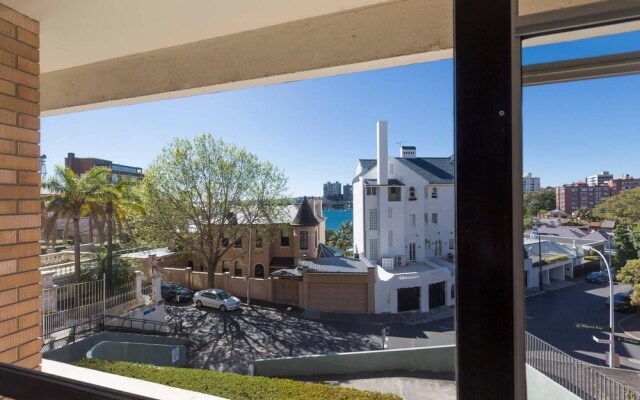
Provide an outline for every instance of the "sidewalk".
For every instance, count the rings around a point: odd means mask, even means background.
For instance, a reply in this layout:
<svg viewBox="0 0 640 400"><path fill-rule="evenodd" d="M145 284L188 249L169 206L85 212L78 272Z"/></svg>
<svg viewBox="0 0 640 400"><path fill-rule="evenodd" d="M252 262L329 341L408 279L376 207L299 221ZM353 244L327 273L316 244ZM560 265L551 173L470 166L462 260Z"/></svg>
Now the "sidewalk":
<svg viewBox="0 0 640 400"><path fill-rule="evenodd" d="M624 333L640 341L640 316L637 312L624 318L618 322L618 327L624 331Z"/></svg>
<svg viewBox="0 0 640 400"><path fill-rule="evenodd" d="M386 325L402 324L407 325L414 325L452 317L455 312L455 306L442 306L427 312L416 312L394 313L377 314L324 312L307 310L303 311L301 315L305 318L326 321L366 323Z"/></svg>
<svg viewBox="0 0 640 400"><path fill-rule="evenodd" d="M547 291L549 291L561 289L575 285L585 281L582 279L578 281L568 280L552 280L549 284L544 284L542 292L538 287L534 288L525 288L525 297L529 297L541 294Z"/></svg>

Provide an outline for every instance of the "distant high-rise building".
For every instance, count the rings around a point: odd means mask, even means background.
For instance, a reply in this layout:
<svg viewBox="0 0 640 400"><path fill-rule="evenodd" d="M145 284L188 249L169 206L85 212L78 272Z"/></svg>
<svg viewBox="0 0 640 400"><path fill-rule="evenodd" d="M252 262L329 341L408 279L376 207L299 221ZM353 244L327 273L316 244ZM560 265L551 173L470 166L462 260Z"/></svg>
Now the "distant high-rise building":
<svg viewBox="0 0 640 400"><path fill-rule="evenodd" d="M353 196L352 185L350 184L345 184L343 187L343 199L346 201L353 201Z"/></svg>
<svg viewBox="0 0 640 400"><path fill-rule="evenodd" d="M588 186L592 186L605 185L608 181L614 179L613 174L609 173L609 171L602 171L602 173L595 175L589 176L587 179Z"/></svg>
<svg viewBox="0 0 640 400"><path fill-rule="evenodd" d="M541 178L532 176L532 172L527 174L523 175L522 182L523 188L523 192L524 194L534 192L539 192L540 190L540 179Z"/></svg>
<svg viewBox="0 0 640 400"><path fill-rule="evenodd" d="M612 188L607 184L603 185L589 186L585 181L573 184L560 186L556 188L556 208L568 214L571 214L579 209L584 208L589 209L601 203L607 197L612 195Z"/></svg>
<svg viewBox="0 0 640 400"><path fill-rule="evenodd" d="M634 178L627 174L623 174L621 178L611 180L606 183L611 187L611 194L614 195L618 193L623 190L634 189L640 187L640 178Z"/></svg>
<svg viewBox="0 0 640 400"><path fill-rule="evenodd" d="M323 185L323 197L326 199L337 199L342 193L342 185L338 182L337 181L334 183L328 182Z"/></svg>
<svg viewBox="0 0 640 400"><path fill-rule="evenodd" d="M94 158L76 158L74 153L68 153L68 155L65 159L65 166L70 168L75 174L80 175L91 169L91 168L101 166L109 168L111 172L108 179L112 182L116 182L120 179L125 178L136 180L142 179L143 175L142 168L115 164L112 161Z"/></svg>

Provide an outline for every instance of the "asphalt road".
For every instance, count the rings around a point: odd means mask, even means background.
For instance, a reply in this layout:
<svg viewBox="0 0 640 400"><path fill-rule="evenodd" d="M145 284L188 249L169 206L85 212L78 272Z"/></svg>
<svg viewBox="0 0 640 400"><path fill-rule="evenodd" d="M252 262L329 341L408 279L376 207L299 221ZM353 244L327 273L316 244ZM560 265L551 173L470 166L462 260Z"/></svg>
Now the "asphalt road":
<svg viewBox="0 0 640 400"><path fill-rule="evenodd" d="M575 322L581 322L609 326L609 309L604 303L609 294L608 286L582 282L570 287L544 293L527 299L526 320L527 331L576 358L593 364L605 366L606 362L604 353L608 350L608 345L596 343L593 339L594 335L604 339L609 335L594 331L575 328ZM640 346L616 342L616 352L620 355L622 368L640 369ZM630 285L614 285L614 293L622 292L629 289ZM616 331L619 331L616 323L630 314L615 312ZM619 332L618 335L627 336Z"/></svg>
<svg viewBox="0 0 640 400"><path fill-rule="evenodd" d="M592 364L606 366L605 354L609 345L596 343L593 339L594 334L605 340L609 335L592 331L575 328L575 323L579 322L609 326L609 311L604 302L608 295L608 286L590 284L583 282L572 286L547 292L528 298L526 302L526 327L527 331L574 357ZM386 346L390 349L449 344L455 343L455 333L453 329L453 317L441 320L412 326L391 326ZM617 342L616 351L620 356L622 368L640 370L640 346ZM630 315L626 313L616 312L615 317L617 335L627 336L620 332L617 323ZM615 285L614 289L615 293L629 290L630 285Z"/></svg>
<svg viewBox="0 0 640 400"><path fill-rule="evenodd" d="M256 359L336 352L348 352L381 349L381 331L377 325L351 323L347 322L329 322L305 319L295 312L277 311L258 307L244 306L240 309L223 313L218 310L204 307L197 308L191 303L178 305L168 303L166 308L166 321L178 326L178 336L189 338L190 344L187 349L188 366L227 372L246 373L248 364Z"/></svg>

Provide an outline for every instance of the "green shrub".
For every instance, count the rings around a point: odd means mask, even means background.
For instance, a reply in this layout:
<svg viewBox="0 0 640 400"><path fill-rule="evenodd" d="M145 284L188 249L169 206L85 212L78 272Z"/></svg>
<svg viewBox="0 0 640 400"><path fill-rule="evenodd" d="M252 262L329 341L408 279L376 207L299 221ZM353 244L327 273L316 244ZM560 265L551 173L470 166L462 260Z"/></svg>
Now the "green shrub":
<svg viewBox="0 0 640 400"><path fill-rule="evenodd" d="M399 400L398 395L364 391L349 388L302 382L287 379L260 377L253 377L230 373L221 373L209 370L185 368L163 367L133 363L95 360L84 359L74 364L78 366L166 385L234 400L251 400L258 399L281 400L299 399L340 400Z"/></svg>
<svg viewBox="0 0 640 400"><path fill-rule="evenodd" d="M568 256L564 255L560 255L556 256L552 256L542 259L544 260L534 262L533 265L534 267L538 267L542 265L548 265L560 261L568 260Z"/></svg>
<svg viewBox="0 0 640 400"><path fill-rule="evenodd" d="M600 257L596 255L587 255L583 257L584 260L589 261L596 261L600 259Z"/></svg>

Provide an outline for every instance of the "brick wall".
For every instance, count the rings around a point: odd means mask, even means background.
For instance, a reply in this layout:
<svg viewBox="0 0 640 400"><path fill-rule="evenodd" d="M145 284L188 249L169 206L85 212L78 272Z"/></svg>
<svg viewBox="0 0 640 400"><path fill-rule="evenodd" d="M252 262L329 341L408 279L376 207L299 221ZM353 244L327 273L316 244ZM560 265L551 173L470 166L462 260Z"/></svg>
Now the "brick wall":
<svg viewBox="0 0 640 400"><path fill-rule="evenodd" d="M41 333L39 252L40 220L39 182L40 129L39 56L39 23L0 4L0 362L12 363L29 368L38 368L40 363Z"/></svg>

